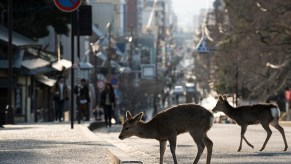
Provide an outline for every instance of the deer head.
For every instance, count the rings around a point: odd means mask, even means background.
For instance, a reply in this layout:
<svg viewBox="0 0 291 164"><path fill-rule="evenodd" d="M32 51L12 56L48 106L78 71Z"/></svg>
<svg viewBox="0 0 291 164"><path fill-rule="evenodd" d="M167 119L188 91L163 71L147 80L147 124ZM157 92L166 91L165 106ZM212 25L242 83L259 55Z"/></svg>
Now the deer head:
<svg viewBox="0 0 291 164"><path fill-rule="evenodd" d="M227 96L225 95L221 96L220 94L216 105L213 109L212 111L214 112L223 111L227 105L228 104L227 100Z"/></svg>
<svg viewBox="0 0 291 164"><path fill-rule="evenodd" d="M119 139L124 140L122 139L128 138L130 137L138 134L138 121L139 123L143 115L143 112L141 112L135 116L133 118L132 115L128 110L126 113L126 119L124 123L123 122L123 127L121 132L119 136Z"/></svg>

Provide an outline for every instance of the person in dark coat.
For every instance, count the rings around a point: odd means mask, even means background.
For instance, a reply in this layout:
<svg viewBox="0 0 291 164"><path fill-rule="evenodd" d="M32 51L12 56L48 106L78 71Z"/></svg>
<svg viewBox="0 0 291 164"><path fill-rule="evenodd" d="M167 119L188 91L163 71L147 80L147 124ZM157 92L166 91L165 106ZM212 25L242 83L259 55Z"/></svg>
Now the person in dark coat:
<svg viewBox="0 0 291 164"><path fill-rule="evenodd" d="M111 84L110 83L106 83L105 88L101 93L100 103L99 107L104 109L104 115L106 127L111 127L111 121L113 113L113 107L115 107L115 95L114 90Z"/></svg>
<svg viewBox="0 0 291 164"><path fill-rule="evenodd" d="M75 90L74 90L77 95L77 103L79 111L79 115L80 119L86 118L84 119L87 121L91 120L90 119L89 108L90 101L89 90L87 83L85 79L81 79L81 81L80 85L75 87Z"/></svg>
<svg viewBox="0 0 291 164"><path fill-rule="evenodd" d="M66 84L63 76L60 76L57 81L57 82L53 88L54 99L55 103L55 120L61 122L64 120L64 107L65 101L68 101L68 88L67 84Z"/></svg>

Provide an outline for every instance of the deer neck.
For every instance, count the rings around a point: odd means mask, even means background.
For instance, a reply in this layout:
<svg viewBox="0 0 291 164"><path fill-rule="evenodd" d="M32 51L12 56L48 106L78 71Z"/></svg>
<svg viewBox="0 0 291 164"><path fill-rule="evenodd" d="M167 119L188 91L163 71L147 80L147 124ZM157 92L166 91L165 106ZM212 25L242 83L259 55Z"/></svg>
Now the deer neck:
<svg viewBox="0 0 291 164"><path fill-rule="evenodd" d="M137 136L143 138L155 139L156 137L156 129L155 127L157 126L152 125L152 124L151 120L150 122L139 122L138 125L138 132Z"/></svg>
<svg viewBox="0 0 291 164"><path fill-rule="evenodd" d="M234 107L233 107L227 103L225 106L224 111L223 112L229 117L235 120L237 115L237 112Z"/></svg>

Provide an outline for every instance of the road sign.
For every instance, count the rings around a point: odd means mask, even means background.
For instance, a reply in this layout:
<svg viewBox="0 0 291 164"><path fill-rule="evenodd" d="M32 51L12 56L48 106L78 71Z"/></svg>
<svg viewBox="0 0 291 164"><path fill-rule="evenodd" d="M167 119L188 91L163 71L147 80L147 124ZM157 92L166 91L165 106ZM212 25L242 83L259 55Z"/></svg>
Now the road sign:
<svg viewBox="0 0 291 164"><path fill-rule="evenodd" d="M97 87L100 91L101 90L105 87L105 82L103 80L99 80L97 83Z"/></svg>
<svg viewBox="0 0 291 164"><path fill-rule="evenodd" d="M210 51L208 47L207 48L206 38L204 37L202 37L198 44L196 50L198 51L196 52L203 53L209 53Z"/></svg>
<svg viewBox="0 0 291 164"><path fill-rule="evenodd" d="M81 4L82 1L80 0L54 0L54 2L57 8L58 8L62 11L67 12L71 12L77 9L78 9L78 8Z"/></svg>
<svg viewBox="0 0 291 164"><path fill-rule="evenodd" d="M117 85L118 83L118 79L115 77L111 78L111 81L110 81L112 85Z"/></svg>

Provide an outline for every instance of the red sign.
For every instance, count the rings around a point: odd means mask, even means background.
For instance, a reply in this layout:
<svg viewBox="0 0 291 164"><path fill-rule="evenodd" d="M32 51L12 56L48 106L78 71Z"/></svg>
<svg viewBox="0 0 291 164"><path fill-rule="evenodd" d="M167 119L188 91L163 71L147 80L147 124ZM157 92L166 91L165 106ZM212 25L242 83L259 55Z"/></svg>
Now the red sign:
<svg viewBox="0 0 291 164"><path fill-rule="evenodd" d="M78 8L81 4L82 1L80 0L54 0L54 2L57 8L58 8L62 11L67 12L71 12L77 9L78 9Z"/></svg>

